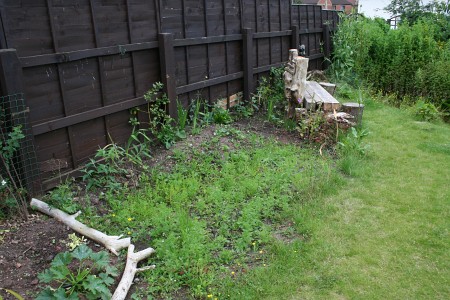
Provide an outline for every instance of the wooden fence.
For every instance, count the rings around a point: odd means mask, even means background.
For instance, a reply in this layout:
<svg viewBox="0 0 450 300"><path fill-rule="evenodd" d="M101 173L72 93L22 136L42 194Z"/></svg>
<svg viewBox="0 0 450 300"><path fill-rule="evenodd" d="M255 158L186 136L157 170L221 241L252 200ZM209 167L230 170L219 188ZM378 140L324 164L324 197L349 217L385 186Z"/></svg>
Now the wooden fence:
<svg viewBox="0 0 450 300"><path fill-rule="evenodd" d="M60 175L75 171L101 147L113 141L121 143L127 140L131 131L129 109L145 104L143 95L155 81L162 81L170 100L169 110L171 115L175 115L177 98L186 106L199 95L213 103L220 99L229 103L240 91L247 100L255 88L258 77L287 60L289 48L305 45L311 69L323 69L324 57L330 55L330 32L335 30L338 19L337 12L322 10L320 6L304 5L292 5L290 0L56 0L0 0L1 19L0 26L0 86L2 94L24 93L39 171L44 190L51 186Z"/></svg>

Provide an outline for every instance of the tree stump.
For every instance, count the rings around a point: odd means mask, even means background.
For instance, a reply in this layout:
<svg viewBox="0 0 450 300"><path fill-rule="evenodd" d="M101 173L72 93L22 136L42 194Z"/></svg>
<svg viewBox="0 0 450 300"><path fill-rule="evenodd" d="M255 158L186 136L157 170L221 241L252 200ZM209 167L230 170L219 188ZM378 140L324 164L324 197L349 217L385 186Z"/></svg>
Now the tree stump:
<svg viewBox="0 0 450 300"><path fill-rule="evenodd" d="M364 105L359 103L355 103L349 102L351 103L344 103L342 106L342 110L347 113L355 117L356 123L358 126L361 125L363 112L364 108Z"/></svg>
<svg viewBox="0 0 450 300"><path fill-rule="evenodd" d="M289 49L289 60L286 64L285 71L283 75L285 84L285 96L288 101L287 117L291 119L295 118L295 108L302 106L303 100L305 94L306 88L306 78L308 66L309 59L304 57L298 56L298 49Z"/></svg>

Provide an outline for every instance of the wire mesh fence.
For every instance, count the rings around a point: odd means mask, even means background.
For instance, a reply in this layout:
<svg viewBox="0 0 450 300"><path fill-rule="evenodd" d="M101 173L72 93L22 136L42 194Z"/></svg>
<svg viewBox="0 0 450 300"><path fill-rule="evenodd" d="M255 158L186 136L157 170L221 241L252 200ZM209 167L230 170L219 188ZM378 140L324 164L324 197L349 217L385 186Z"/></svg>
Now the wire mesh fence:
<svg viewBox="0 0 450 300"><path fill-rule="evenodd" d="M27 217L27 205L28 199L32 194L37 193L41 190L40 184L38 178L38 167L31 129L28 119L29 110L26 106L23 94L15 94L6 96L0 97L0 201L0 214L6 215L18 212L23 216Z"/></svg>

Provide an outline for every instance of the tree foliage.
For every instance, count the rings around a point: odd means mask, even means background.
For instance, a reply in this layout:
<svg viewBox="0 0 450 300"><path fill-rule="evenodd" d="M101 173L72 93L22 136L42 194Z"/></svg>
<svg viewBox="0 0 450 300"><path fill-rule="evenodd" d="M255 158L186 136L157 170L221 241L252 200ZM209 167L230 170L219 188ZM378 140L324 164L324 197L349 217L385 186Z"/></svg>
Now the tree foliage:
<svg viewBox="0 0 450 300"><path fill-rule="evenodd" d="M449 15L450 11L450 0L434 0L431 2L424 4L422 0L391 0L391 2L386 8L385 6L385 11L389 12L395 16L400 16L402 21L407 23L411 25L415 23L420 19L426 17L435 17L443 18L448 20Z"/></svg>

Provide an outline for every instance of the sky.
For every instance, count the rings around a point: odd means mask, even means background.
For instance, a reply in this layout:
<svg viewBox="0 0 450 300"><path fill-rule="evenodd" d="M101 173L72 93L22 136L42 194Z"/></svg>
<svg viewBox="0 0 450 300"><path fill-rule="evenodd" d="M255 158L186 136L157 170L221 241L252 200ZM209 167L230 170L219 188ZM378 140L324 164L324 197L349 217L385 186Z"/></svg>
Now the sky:
<svg viewBox="0 0 450 300"><path fill-rule="evenodd" d="M360 10L360 12L367 16L368 17L382 17L383 19L387 19L391 17L389 13L384 11L383 9L387 6L388 6L391 1L389 0L359 0ZM424 0L423 3L425 4L431 1L427 0Z"/></svg>

